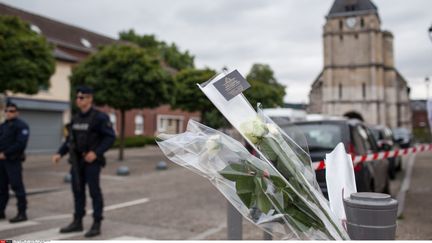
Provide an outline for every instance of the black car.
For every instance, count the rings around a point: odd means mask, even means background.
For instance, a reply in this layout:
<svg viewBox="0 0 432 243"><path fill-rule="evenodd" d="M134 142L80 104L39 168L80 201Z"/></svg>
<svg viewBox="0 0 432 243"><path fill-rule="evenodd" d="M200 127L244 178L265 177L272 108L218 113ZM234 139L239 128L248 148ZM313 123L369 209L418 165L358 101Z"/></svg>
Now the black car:
<svg viewBox="0 0 432 243"><path fill-rule="evenodd" d="M383 151L388 151L392 150L397 149L400 147L398 143L395 143L391 129L385 126L379 125L375 126L371 126L370 129L375 138L377 142L378 147ZM396 177L396 172L400 170L401 170L402 164L402 159L399 155L398 157L388 158L389 162L389 169L388 173L390 178L393 179Z"/></svg>
<svg viewBox="0 0 432 243"><path fill-rule="evenodd" d="M369 129L361 122L357 120L352 120L343 119L339 120L325 120L315 121L297 122L286 125L281 125L281 128L295 141L302 141L306 140L310 156L313 162L323 160L326 154L331 152L335 148L338 143L342 142L345 146L345 150L352 155L363 155L378 152L378 147ZM366 163L361 163L354 167L357 191L360 192L367 192L371 191L389 193L388 160L379 160ZM316 178L324 195L328 198L325 174L325 170L316 170ZM297 144L304 144L304 142L300 142Z"/></svg>

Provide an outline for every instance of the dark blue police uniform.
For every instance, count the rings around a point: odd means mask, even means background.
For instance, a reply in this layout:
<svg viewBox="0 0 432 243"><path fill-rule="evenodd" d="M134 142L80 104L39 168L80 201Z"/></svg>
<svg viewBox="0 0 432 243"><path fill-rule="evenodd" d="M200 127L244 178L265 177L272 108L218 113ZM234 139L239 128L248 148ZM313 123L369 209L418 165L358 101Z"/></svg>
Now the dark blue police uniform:
<svg viewBox="0 0 432 243"><path fill-rule="evenodd" d="M0 126L0 152L5 154L6 159L0 161L0 213L5 211L9 198L9 184L17 197L17 205L19 214L25 215L27 207L26 193L25 190L22 177L22 163L24 160L24 153L29 137L29 127L24 121L18 118L4 121Z"/></svg>
<svg viewBox="0 0 432 243"><path fill-rule="evenodd" d="M96 222L100 222L103 218L103 198L100 186L100 172L105 163L104 153L111 147L115 140L115 134L109 119L108 115L92 108L85 113L81 112L74 116L70 125L70 133L64 144L61 147L58 152L62 156L69 152L72 159L72 152L77 161L71 161L72 188L74 199L75 212L73 217L80 220L85 214L85 204L86 200L85 191L85 184L88 185L93 206L93 217ZM96 161L89 163L84 160L84 155L90 151L96 152L97 157Z"/></svg>

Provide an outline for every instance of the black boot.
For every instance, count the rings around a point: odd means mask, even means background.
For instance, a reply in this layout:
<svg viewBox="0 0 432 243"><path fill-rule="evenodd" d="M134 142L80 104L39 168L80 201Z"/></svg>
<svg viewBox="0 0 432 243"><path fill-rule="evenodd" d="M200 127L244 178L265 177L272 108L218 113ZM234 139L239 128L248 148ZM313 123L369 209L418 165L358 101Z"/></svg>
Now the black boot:
<svg viewBox="0 0 432 243"><path fill-rule="evenodd" d="M65 233L78 232L83 231L82 219L80 218L74 218L73 222L71 223L67 226L60 229L60 233Z"/></svg>
<svg viewBox="0 0 432 243"><path fill-rule="evenodd" d="M0 220L2 220L6 219L6 217L4 212L0 212Z"/></svg>
<svg viewBox="0 0 432 243"><path fill-rule="evenodd" d="M94 222L90 229L85 235L85 237L89 238L92 237L96 236L101 234L101 229L100 231L101 226L101 222L99 221L94 221Z"/></svg>
<svg viewBox="0 0 432 243"><path fill-rule="evenodd" d="M19 212L15 217L9 220L10 223L16 223L20 222L27 221L27 218L26 213Z"/></svg>

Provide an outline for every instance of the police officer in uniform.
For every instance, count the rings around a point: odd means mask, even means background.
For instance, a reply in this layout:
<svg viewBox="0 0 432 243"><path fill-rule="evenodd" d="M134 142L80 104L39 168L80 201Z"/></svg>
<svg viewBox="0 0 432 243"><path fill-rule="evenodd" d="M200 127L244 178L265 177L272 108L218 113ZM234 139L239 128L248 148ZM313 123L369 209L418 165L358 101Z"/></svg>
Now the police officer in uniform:
<svg viewBox="0 0 432 243"><path fill-rule="evenodd" d="M103 218L103 201L102 192L100 186L100 173L105 164L104 153L111 147L115 140L115 134L109 119L107 115L93 108L93 89L83 86L77 88L76 97L76 104L81 111L73 117L71 122L69 135L66 140L60 148L57 154L53 155L52 159L55 164L59 162L62 156L69 152L69 162L71 163L72 189L74 200L74 220L67 226L60 229L60 233L78 232L83 230L82 219L85 215L85 204L86 200L85 191L85 184L88 184L93 207L93 216L94 222L90 229L85 235L85 237L92 237L100 234L101 222Z"/></svg>
<svg viewBox="0 0 432 243"><path fill-rule="evenodd" d="M22 163L25 157L24 153L29 137L29 127L24 121L18 118L18 108L16 104L10 102L7 103L5 111L6 115L6 121L0 125L0 220L6 218L5 211L9 198L9 184L16 195L18 212L17 216L9 220L10 223L15 223L25 221L27 220L26 210L27 206L26 194L22 177Z"/></svg>

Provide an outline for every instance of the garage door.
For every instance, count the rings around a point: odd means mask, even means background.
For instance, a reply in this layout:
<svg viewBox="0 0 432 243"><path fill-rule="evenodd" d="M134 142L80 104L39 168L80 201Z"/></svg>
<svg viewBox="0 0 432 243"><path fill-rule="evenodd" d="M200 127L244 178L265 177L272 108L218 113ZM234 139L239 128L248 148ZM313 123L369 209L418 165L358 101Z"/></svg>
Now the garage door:
<svg viewBox="0 0 432 243"><path fill-rule="evenodd" d="M63 114L62 112L54 111L46 111L24 110L20 110L20 117L28 123L30 128L30 135L29 142L27 148L27 153L51 153L57 151L60 145L62 138L63 134L63 130L62 126L63 120L62 118Z"/></svg>

